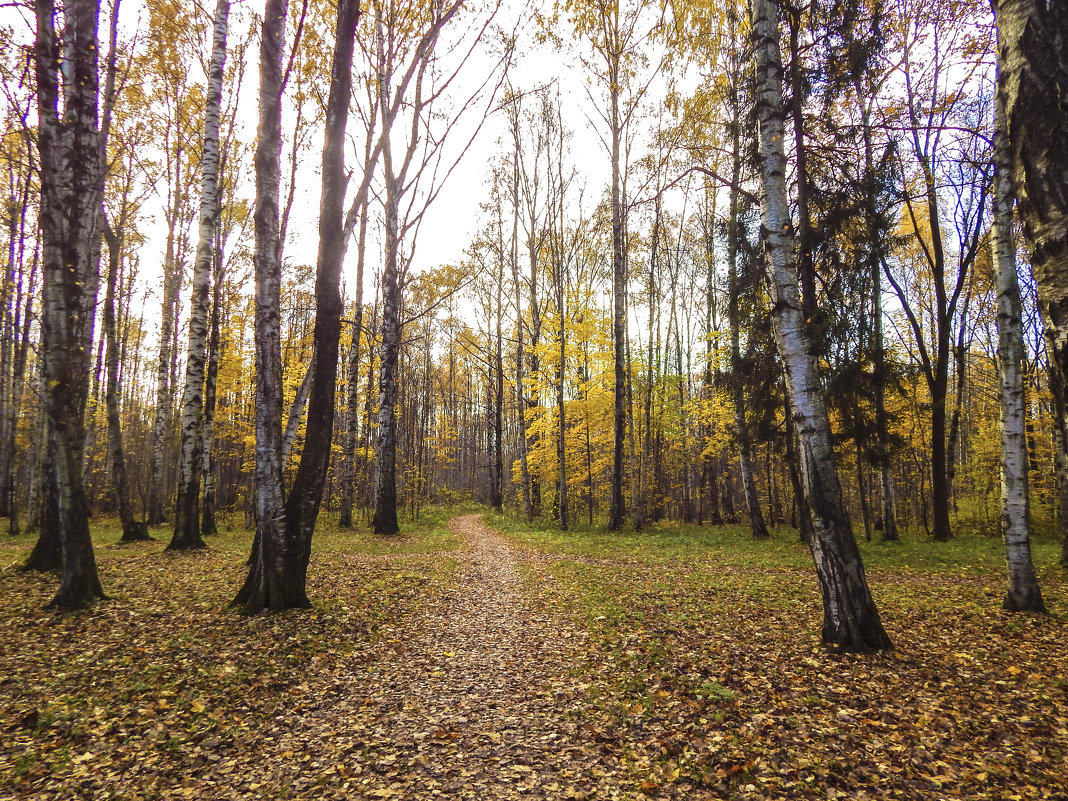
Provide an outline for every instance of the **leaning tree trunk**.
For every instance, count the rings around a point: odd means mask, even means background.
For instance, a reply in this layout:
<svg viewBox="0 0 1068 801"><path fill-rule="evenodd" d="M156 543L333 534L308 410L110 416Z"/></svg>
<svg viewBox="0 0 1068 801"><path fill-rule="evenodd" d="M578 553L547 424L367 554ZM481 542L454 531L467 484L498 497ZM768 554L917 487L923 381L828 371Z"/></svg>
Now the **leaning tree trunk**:
<svg viewBox="0 0 1068 801"><path fill-rule="evenodd" d="M178 467L178 481L174 533L166 550L189 550L207 547L201 535L200 495L203 461L205 368L210 330L209 302L220 201L219 184L219 134L229 9L230 0L218 0L214 19L212 53L208 73L201 166L202 172L199 235L193 273L189 328L189 342L182 407L182 425Z"/></svg>
<svg viewBox="0 0 1068 801"><path fill-rule="evenodd" d="M1024 346L1021 324L1022 305L1017 275L1012 226L1013 198L1011 176L1012 158L1005 126L1003 98L999 93L995 106L994 156L995 166L993 205L992 247L997 289L998 368L1001 418L1001 521L1008 566L1008 585L1004 606L1007 611L1046 611L1031 557L1028 485L1028 460L1025 425L1026 417L1023 366Z"/></svg>
<svg viewBox="0 0 1068 801"><path fill-rule="evenodd" d="M304 595L313 532L319 511L329 464L334 423L335 396L343 304L340 292L340 277L344 253L343 206L347 178L344 166L345 131L351 90L351 76L355 35L359 14L359 0L339 0L336 38L326 116L319 229L320 236L316 281L316 315L314 325L314 351L310 368L313 372L308 407L308 419L303 450L286 505L286 525L291 557L288 579Z"/></svg>
<svg viewBox="0 0 1068 801"><path fill-rule="evenodd" d="M822 642L834 648L853 651L892 647L868 588L861 558L843 502L831 438L829 419L802 309L796 269L794 240L788 204L784 142L783 76L777 26L778 8L775 0L752 0L753 38L755 51L759 157L762 182L761 216L773 305L772 320L776 344L786 369L787 387L796 424L803 485L811 511L814 532L810 545L822 591L824 611Z"/></svg>
<svg viewBox="0 0 1068 801"><path fill-rule="evenodd" d="M288 0L267 0L262 26L260 65L259 118L255 159L256 195L254 218L255 238L255 261L256 447L256 544L248 577L233 603L249 614L304 606L308 603L303 586L292 580L292 558L284 523L281 451L282 429L282 378L280 309L281 267L279 257L279 209L284 37Z"/></svg>
<svg viewBox="0 0 1068 801"><path fill-rule="evenodd" d="M54 520L59 539L61 562L60 587L50 606L62 609L81 608L104 596L97 572L88 523L89 507L83 484L84 415L91 370L91 338L99 265L94 260L94 238L99 237L103 181L103 166L98 119L98 0L71 0L63 4L64 20L63 41L58 41L54 25L56 11L52 0L36 0L37 32L35 52L39 116L40 194L39 224L42 238L43 276L42 333L45 401L49 422L51 452L49 479L55 491ZM58 109L61 91L65 99L62 118Z"/></svg>

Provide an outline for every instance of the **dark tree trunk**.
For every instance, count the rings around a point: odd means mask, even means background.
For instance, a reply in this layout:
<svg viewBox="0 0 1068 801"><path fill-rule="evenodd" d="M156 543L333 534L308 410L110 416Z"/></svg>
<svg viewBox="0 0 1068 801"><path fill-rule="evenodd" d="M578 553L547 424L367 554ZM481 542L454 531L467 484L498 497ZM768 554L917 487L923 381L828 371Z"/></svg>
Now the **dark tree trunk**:
<svg viewBox="0 0 1068 801"><path fill-rule="evenodd" d="M355 31L359 16L359 0L339 0L324 146L319 230L320 238L316 280L316 315L314 329L313 375L308 404L308 418L303 451L285 508L287 533L299 572L293 579L300 582L302 595L315 524L321 503L329 462L333 432L337 372L343 304L340 293L340 274L345 247L343 229L343 204L347 178L344 167L345 132L350 96Z"/></svg>
<svg viewBox="0 0 1068 801"><path fill-rule="evenodd" d="M224 274L221 237L214 250L215 261L211 307L211 317L204 396L204 429L202 463L203 485L201 504L201 534L206 537L218 535L216 516L216 474L214 458L214 422L217 403L217 393L218 371L222 347L221 322L223 298L222 294Z"/></svg>
<svg viewBox="0 0 1068 801"><path fill-rule="evenodd" d="M40 221L44 275L42 329L46 405L50 436L49 480L53 487L61 564L60 587L50 606L62 609L78 609L104 597L98 576L89 530L89 507L83 483L84 412L89 389L92 331L99 275L99 242L103 179L103 156L98 119L98 0L71 0L63 5L65 21L63 41L57 40L54 24L56 10L51 0L36 0L37 34L35 53L39 115L38 146L40 158ZM61 118L59 108L61 74L65 101Z"/></svg>
<svg viewBox="0 0 1068 801"><path fill-rule="evenodd" d="M121 262L122 230L125 220L120 218L119 231L114 231L105 223L104 231L109 247L109 267L103 316L103 324L106 343L106 379L105 400L113 478L122 529L121 542L143 541L151 539L145 522L136 520L130 495L118 395L119 347L116 334L115 294Z"/></svg>

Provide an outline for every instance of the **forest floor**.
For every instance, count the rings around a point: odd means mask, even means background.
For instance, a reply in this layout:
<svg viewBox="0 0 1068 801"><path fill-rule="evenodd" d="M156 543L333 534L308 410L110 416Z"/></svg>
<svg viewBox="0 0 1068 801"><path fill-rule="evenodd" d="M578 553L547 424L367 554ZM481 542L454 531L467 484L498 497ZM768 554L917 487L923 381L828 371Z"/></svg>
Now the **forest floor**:
<svg viewBox="0 0 1068 801"><path fill-rule="evenodd" d="M896 648L884 654L840 655L816 648L820 619L818 590L807 552L785 528L767 542L753 542L737 527L664 526L643 533L557 532L502 516L448 513L438 510L393 539L321 526L309 576L312 609L247 619L226 608L246 569L247 532L225 532L203 553L167 554L160 541L118 547L115 529L97 525L97 553L108 600L79 615L59 615L42 609L54 591L54 578L16 571L32 543L25 537L0 543L0 798L700 799L1068 799L1068 582L1051 543L1036 543L1036 559L1050 615L1010 615L1000 610L999 543L974 536L950 542L861 543L873 591Z"/></svg>

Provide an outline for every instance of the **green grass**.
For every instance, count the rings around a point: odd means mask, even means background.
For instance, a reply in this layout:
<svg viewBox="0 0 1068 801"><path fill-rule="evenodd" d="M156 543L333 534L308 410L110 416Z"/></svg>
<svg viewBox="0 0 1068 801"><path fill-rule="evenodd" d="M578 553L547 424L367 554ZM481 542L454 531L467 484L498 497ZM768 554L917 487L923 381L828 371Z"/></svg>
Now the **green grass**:
<svg viewBox="0 0 1068 801"><path fill-rule="evenodd" d="M529 526L512 514L485 518L526 547L547 555L524 564L530 595L551 612L575 621L590 631L584 658L588 689L584 720L617 746L640 791L654 798L825 798L830 787L843 797L1048 798L1068 781L1068 721L1063 712L1068 684L1068 572L1058 566L1059 544L1041 537L1032 545L1049 615L1012 614L1002 611L1005 565L1001 540L967 535L943 544L908 534L898 543L859 542L872 591L896 649L890 653L836 656L819 648L822 606L812 558L794 529L776 528L768 541L753 541L745 528L670 524L616 533L586 528L562 533L545 521Z"/></svg>
<svg viewBox="0 0 1068 801"><path fill-rule="evenodd" d="M702 526L673 523L653 524L638 532L628 528L618 533L582 524L562 533L551 521L537 520L529 524L513 512L501 515L487 514L486 520L529 546L551 553L579 557L630 560L652 565L659 562L681 560L732 567L812 568L812 562L807 545L799 540L797 530L787 527L772 528L770 540L758 541L749 536L748 528L740 525ZM870 543L858 536L858 543L866 568L901 571L966 574L980 576L1003 570L1005 558L1003 542L998 538L963 534L946 543L938 543L913 532L906 532L898 542L885 543L876 538ZM1061 545L1049 537L1037 537L1032 542L1033 559L1040 570L1057 568Z"/></svg>

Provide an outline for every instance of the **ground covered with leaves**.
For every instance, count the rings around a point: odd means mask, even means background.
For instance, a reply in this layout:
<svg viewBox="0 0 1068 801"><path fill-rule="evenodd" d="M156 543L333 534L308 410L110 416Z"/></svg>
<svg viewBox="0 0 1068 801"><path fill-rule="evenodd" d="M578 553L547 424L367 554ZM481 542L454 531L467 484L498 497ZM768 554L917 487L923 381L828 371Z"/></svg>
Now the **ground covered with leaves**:
<svg viewBox="0 0 1068 801"><path fill-rule="evenodd" d="M546 554L528 567L528 583L547 607L580 617L589 631L587 727L628 769L631 782L650 798L749 798L1067 799L1068 791L1068 586L1053 543L1037 543L1036 557L1049 615L1011 614L1002 611L1003 567L999 541L985 539L862 545L873 591L896 650L881 655L835 655L815 647L821 619L818 589L807 551L791 530L779 531L771 542L752 542L738 529L660 528L645 534L562 534L503 521L523 543Z"/></svg>
<svg viewBox="0 0 1068 801"><path fill-rule="evenodd" d="M313 609L248 619L226 608L244 575L250 535L234 531L213 539L209 550L192 554L164 554L165 540L117 547L118 532L102 524L96 533L102 580L112 599L80 614L60 615L43 609L55 589L54 577L16 572L31 543L26 539L0 542L0 798L581 798L757 798L1068 799L1068 587L1052 543L1038 543L1035 555L1050 615L1011 615L1001 611L1003 561L997 540L862 544L872 589L896 648L882 655L834 655L817 648L821 606L809 555L788 529L759 544L736 528L663 527L640 533L558 532L498 516L456 516L441 511L392 540L322 526L316 538L309 588Z"/></svg>
<svg viewBox="0 0 1068 801"><path fill-rule="evenodd" d="M118 545L119 528L104 523L93 527L101 580L110 599L80 613L64 615L43 609L57 589L55 576L18 572L33 543L25 537L0 543L0 798L124 798L198 797L196 779L230 752L242 750L274 715L307 689L308 681L379 647L381 626L411 616L450 579L456 564L451 555L457 544L443 514L412 526L409 534L386 540L324 526L317 532L308 582L314 608L271 616L244 617L227 607L246 575L251 533L226 530L203 551L179 554L163 552L170 532L158 529L154 542Z"/></svg>

